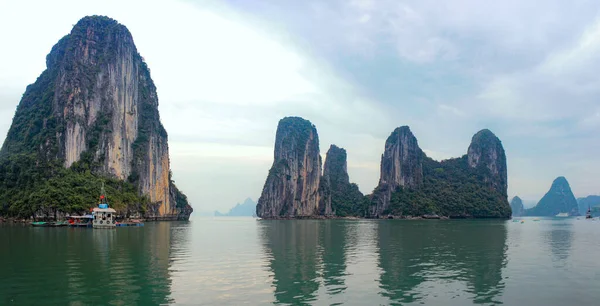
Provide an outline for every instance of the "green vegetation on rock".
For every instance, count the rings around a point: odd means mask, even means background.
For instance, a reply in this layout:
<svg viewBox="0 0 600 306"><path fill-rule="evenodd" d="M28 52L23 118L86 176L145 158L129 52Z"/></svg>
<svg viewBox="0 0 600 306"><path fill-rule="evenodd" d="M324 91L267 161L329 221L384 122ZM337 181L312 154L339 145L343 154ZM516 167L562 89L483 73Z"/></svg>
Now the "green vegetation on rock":
<svg viewBox="0 0 600 306"><path fill-rule="evenodd" d="M383 215L391 214L397 216L419 216L427 214L435 214L458 218L464 217L485 218L489 217L504 218L510 216L511 212L505 195L486 184L484 180L487 174L485 169L469 167L466 154L462 157L446 160L439 162L424 156L423 169L423 185L419 188L411 188L399 187L392 195L389 209L383 212Z"/></svg>

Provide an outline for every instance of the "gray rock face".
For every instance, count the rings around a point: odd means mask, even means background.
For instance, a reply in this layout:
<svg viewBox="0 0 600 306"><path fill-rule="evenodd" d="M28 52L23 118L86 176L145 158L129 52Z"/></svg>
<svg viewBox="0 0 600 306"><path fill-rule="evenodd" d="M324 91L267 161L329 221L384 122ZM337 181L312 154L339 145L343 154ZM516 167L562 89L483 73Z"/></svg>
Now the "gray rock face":
<svg viewBox="0 0 600 306"><path fill-rule="evenodd" d="M417 140L410 130L409 126L403 126L394 130L391 135L387 138L385 145L385 150L382 156L380 172L380 181L374 196L376 197L377 205L371 207L370 215L374 216L378 216L389 207L391 195L398 187L417 188L423 184L423 164L424 154L418 145Z"/></svg>
<svg viewBox="0 0 600 306"><path fill-rule="evenodd" d="M45 88L40 89L49 97L51 104L44 110L48 113L36 114L44 117L44 131L39 134L44 139L38 149L50 160L61 160L67 168L83 160L90 165L93 173L124 180L128 179L137 186L140 192L150 197L149 217L168 217L179 218L182 212L188 216L192 207L177 206L177 199L183 196L171 181L167 133L161 123L158 111L158 99L155 86L150 76L150 71L137 51L132 36L126 27L107 17L93 16L81 19L68 34L58 42L47 57L47 69L38 80L43 79ZM17 153L24 150L17 142L5 142L2 150L3 154ZM17 112L26 110L20 104Z"/></svg>
<svg viewBox="0 0 600 306"><path fill-rule="evenodd" d="M257 204L256 211L258 217L267 218L307 217L317 215L319 211L319 192L322 162L319 150L319 141L316 128L310 121L297 117L286 117L279 121L276 135L274 155L274 161L268 175L262 192Z"/></svg>
<svg viewBox="0 0 600 306"><path fill-rule="evenodd" d="M525 211L522 200L517 196L515 196L510 202L510 204L512 212L512 216L514 217L518 217L524 215L524 211Z"/></svg>
<svg viewBox="0 0 600 306"><path fill-rule="evenodd" d="M359 190L357 185L350 183L347 167L347 155L346 150L335 145L331 145L327 153L324 168L324 173L321 179L320 198L321 202L319 206L320 210L318 214L326 216L356 216L364 214L363 205L365 200L363 195Z"/></svg>
<svg viewBox="0 0 600 306"><path fill-rule="evenodd" d="M484 129L475 134L468 149L468 165L473 168L484 167L489 170L488 175L485 176L485 179L492 187L506 195L507 193L507 177L506 156L501 142L497 136L487 129Z"/></svg>
<svg viewBox="0 0 600 306"><path fill-rule="evenodd" d="M561 176L554 180L550 189L538 203L535 207L527 210L526 214L530 216L554 216L560 213L569 213L569 215L574 216L579 215L579 211L577 201L574 196L566 178Z"/></svg>
<svg viewBox="0 0 600 306"><path fill-rule="evenodd" d="M345 150L334 145L331 145L326 155L326 159L324 165L323 176L321 179L321 186L320 190L321 194L320 201L321 199L319 214L327 216L333 215L332 202L332 189L344 184L350 184L347 169L347 160L346 162L347 155Z"/></svg>
<svg viewBox="0 0 600 306"><path fill-rule="evenodd" d="M428 157L419 147L416 139L407 126L396 129L387 139L381 165L381 175L379 183L371 195L367 216L375 218L385 217L391 215L400 217L407 216L419 216L435 214L459 218L509 218L511 213L507 197L507 177L505 153L500 141L490 130L482 130L475 135L466 155L438 162Z"/></svg>

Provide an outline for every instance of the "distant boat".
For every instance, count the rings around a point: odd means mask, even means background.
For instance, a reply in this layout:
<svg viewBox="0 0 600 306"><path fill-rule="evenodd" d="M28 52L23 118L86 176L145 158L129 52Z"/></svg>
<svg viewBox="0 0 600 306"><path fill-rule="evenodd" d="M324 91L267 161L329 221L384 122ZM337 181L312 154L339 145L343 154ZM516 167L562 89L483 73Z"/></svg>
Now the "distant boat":
<svg viewBox="0 0 600 306"><path fill-rule="evenodd" d="M557 214L556 217L569 217L569 214L565 212L564 212Z"/></svg>
<svg viewBox="0 0 600 306"><path fill-rule="evenodd" d="M540 221L540 219L539 218L535 218L535 219L532 220L534 221Z"/></svg>
<svg viewBox="0 0 600 306"><path fill-rule="evenodd" d="M591 209L592 208L588 207L588 211L586 213L586 219L591 219L593 218L591 213Z"/></svg>

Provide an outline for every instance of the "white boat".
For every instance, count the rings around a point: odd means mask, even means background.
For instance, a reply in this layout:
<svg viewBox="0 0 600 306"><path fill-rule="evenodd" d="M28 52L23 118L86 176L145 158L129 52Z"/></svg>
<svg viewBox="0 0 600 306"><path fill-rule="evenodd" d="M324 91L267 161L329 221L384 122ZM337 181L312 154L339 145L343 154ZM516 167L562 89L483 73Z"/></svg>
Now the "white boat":
<svg viewBox="0 0 600 306"><path fill-rule="evenodd" d="M569 217L569 214L565 212L564 213L560 213L555 216L557 217Z"/></svg>
<svg viewBox="0 0 600 306"><path fill-rule="evenodd" d="M93 228L116 228L116 209L110 208L105 195L104 184L102 184L101 194L100 197L100 201L97 208L93 208L92 212L93 220Z"/></svg>

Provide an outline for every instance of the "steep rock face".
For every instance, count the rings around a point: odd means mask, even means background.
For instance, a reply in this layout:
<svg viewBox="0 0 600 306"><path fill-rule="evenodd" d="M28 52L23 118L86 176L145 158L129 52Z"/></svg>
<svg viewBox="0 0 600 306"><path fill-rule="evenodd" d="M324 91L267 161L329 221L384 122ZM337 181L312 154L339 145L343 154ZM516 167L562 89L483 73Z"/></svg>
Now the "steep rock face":
<svg viewBox="0 0 600 306"><path fill-rule="evenodd" d="M402 127L395 130L387 140L381 164L381 176L379 184L370 197L368 216L376 218L391 215L400 217L407 216L418 216L435 214L459 218L509 218L511 211L507 198L507 171L505 153L500 141L490 130L483 130L474 135L467 154L459 158L454 158L438 162L428 157L419 147L415 138L408 127Z"/></svg>
<svg viewBox="0 0 600 306"><path fill-rule="evenodd" d="M473 137L467 153L469 166L473 168L485 167L489 170L485 176L485 180L494 188L503 194L507 194L507 175L506 156L501 142L489 129L484 129L475 134Z"/></svg>
<svg viewBox="0 0 600 306"><path fill-rule="evenodd" d="M516 217L521 216L523 215L525 210L523 204L522 200L517 196L515 196L510 202L511 209L512 213L512 216Z"/></svg>
<svg viewBox="0 0 600 306"><path fill-rule="evenodd" d="M423 184L423 164L424 154L418 145L417 138L413 135L408 126L403 126L395 129L387 139L385 145L385 150L381 160L379 184L375 193L377 205L371 207L370 215L374 216L378 216L388 209L390 203L391 195L398 187L417 188Z"/></svg>
<svg viewBox="0 0 600 306"><path fill-rule="evenodd" d="M320 198L319 215L329 216L333 215L340 216L360 215L364 214L364 208L365 200L357 185L350 183L347 167L347 155L346 150L335 145L331 145L326 155L323 174L321 179Z"/></svg>
<svg viewBox="0 0 600 306"><path fill-rule="evenodd" d="M572 192L569 184L565 177L560 176L554 180L548 192L542 198L535 207L527 210L526 214L530 216L554 216L560 213L569 213L570 216L579 215L579 210L577 202Z"/></svg>
<svg viewBox="0 0 600 306"><path fill-rule="evenodd" d="M177 198L187 201L171 182L167 134L160 122L156 89L150 76L150 72L136 48L131 35L126 27L107 17L93 16L83 18L75 25L70 34L62 38L52 49L47 58L47 68L33 85L29 86L19 106L13 123L1 151L2 155L37 152L48 161L61 161L65 167L85 167L90 169L93 173L122 180L128 180L138 187L140 193L148 196L151 203L147 212L149 217L176 216L191 210L186 203L177 203ZM36 119L26 124L27 120L19 120L27 117ZM31 126L38 128L32 132Z"/></svg>
<svg viewBox="0 0 600 306"><path fill-rule="evenodd" d="M319 141L316 128L310 121L297 117L287 117L280 120L277 128L274 155L274 161L268 175L262 192L256 207L257 216L263 218L298 217L315 216L319 211L319 192L322 162L319 150Z"/></svg>

